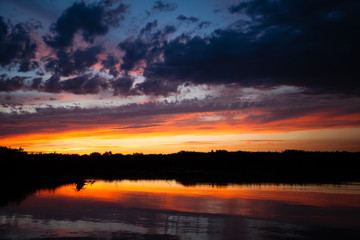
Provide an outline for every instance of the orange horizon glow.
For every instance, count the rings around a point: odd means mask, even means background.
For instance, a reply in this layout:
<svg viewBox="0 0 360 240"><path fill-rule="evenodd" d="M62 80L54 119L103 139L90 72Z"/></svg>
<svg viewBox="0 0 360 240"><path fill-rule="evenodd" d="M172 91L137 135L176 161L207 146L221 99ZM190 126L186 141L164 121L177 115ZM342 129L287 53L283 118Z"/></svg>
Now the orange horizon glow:
<svg viewBox="0 0 360 240"><path fill-rule="evenodd" d="M116 153L130 154L136 152L147 153L174 153L182 150L189 151L202 151L207 152L221 149L231 151L283 151L287 149L293 149L315 151L348 151L355 152L360 151L360 129L357 125L360 120L360 114L351 114L339 116L324 112L296 118L263 123L247 121L238 117L236 112L210 112L206 113L178 114L168 116L161 124L141 124L133 129L131 123L137 121L126 121L122 124L106 123L99 125L94 124L88 125L84 124L70 123L66 129L44 129L35 133L16 133L0 137L0 146L23 148L29 152L50 152L88 154L92 152L99 152L103 153L109 151ZM165 116L159 115L156 119L163 120ZM30 122L28 127L30 130L32 126Z"/></svg>
<svg viewBox="0 0 360 240"><path fill-rule="evenodd" d="M14 147L16 148L21 147L29 152L42 152L47 153L51 152L87 154L93 152L99 152L103 153L109 151L116 153L130 154L135 152L150 153L172 153L184 150L195 151L203 151L207 152L221 149L231 151L283 151L287 149L293 149L315 151L359 151L359 146L356 137L360 132L360 128L344 128L342 129L323 129L289 132L267 133L256 133L216 132L210 133L206 131L161 132L161 133L152 132L146 133L113 133L107 129L101 129L90 131L70 131L65 133L51 134L31 134L23 136L19 136L0 139L0 146ZM347 146L344 138L339 134L346 134ZM316 136L313 140L310 136ZM338 139L333 139L338 135Z"/></svg>

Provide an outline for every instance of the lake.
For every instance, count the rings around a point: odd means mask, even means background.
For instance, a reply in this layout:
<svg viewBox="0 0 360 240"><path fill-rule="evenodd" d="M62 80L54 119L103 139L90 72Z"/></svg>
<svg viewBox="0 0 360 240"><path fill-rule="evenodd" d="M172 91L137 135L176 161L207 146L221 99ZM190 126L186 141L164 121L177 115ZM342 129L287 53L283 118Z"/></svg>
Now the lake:
<svg viewBox="0 0 360 240"><path fill-rule="evenodd" d="M175 181L155 180L132 181L128 180L117 181L89 180L80 184L65 185L53 190L40 190L19 203L11 203L0 208L0 239L120 239L124 240L137 239L160 239L269 239L360 239L360 183L304 185L274 184L237 184L224 186L208 185L183 186Z"/></svg>

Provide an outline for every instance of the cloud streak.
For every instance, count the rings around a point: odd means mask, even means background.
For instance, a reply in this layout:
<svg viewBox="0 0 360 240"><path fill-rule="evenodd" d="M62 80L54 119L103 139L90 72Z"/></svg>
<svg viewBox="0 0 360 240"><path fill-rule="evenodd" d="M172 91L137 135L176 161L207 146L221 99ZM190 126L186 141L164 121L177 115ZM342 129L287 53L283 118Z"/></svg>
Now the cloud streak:
<svg viewBox="0 0 360 240"><path fill-rule="evenodd" d="M0 113L0 120L1 126L0 131L1 136L32 132L61 131L72 129L93 128L132 129L138 129L142 128L130 126L144 126L161 127L165 129L170 126L182 129L192 128L207 131L208 127L230 129L235 129L263 131L267 129L274 131L292 131L296 130L339 127L360 127L360 112L357 104L359 100L356 96L350 99L334 98L330 101L324 101L328 96L323 96L323 101L310 95L301 95L296 97L281 95L272 100L267 97L256 100L244 100L231 98L232 100L222 98L209 98L201 100L196 99L186 100L179 102L150 102L139 104L134 103L116 107L101 107L91 108L69 107L56 107L37 108L35 113ZM344 108L344 103L349 104Z"/></svg>

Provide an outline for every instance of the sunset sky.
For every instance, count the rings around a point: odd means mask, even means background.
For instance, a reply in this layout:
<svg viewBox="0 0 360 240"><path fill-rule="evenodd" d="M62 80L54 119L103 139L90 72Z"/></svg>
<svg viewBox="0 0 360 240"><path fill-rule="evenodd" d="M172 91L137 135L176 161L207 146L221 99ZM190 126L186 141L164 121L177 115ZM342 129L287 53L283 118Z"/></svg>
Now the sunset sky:
<svg viewBox="0 0 360 240"><path fill-rule="evenodd" d="M30 152L90 153L110 151L124 153L168 153L181 151L208 151L222 149L233 151L282 151L288 149L327 151L360 151L360 2L356 0L136 0L71 1L50 0L0 0L0 146L21 147Z"/></svg>

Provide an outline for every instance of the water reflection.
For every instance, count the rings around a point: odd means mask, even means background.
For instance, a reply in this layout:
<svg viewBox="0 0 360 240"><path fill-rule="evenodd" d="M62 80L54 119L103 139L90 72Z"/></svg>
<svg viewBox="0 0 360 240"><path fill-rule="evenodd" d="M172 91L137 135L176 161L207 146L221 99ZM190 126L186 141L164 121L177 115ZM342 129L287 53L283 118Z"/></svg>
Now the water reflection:
<svg viewBox="0 0 360 240"><path fill-rule="evenodd" d="M342 239L347 236L353 239L360 237L360 183L353 183L345 185L309 185L305 186L293 185L234 185L223 187L217 187L204 185L185 187L173 181L147 181L89 181L63 186L53 191L43 190L28 198L19 205L11 204L0 209L0 237L6 239L25 239L42 238L46 239L65 238L124 239L283 239L313 239L326 237L328 239Z"/></svg>

